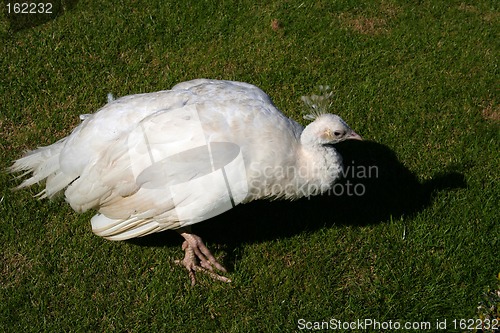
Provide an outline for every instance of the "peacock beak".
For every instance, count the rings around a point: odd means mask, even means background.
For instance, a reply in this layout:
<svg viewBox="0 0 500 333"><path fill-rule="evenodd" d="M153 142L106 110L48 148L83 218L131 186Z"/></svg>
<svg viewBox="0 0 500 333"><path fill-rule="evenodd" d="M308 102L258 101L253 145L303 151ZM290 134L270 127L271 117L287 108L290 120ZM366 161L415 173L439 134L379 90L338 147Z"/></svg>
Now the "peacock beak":
<svg viewBox="0 0 500 333"><path fill-rule="evenodd" d="M351 131L351 133L345 138L348 140L358 140L362 141L363 139L360 135L353 131Z"/></svg>

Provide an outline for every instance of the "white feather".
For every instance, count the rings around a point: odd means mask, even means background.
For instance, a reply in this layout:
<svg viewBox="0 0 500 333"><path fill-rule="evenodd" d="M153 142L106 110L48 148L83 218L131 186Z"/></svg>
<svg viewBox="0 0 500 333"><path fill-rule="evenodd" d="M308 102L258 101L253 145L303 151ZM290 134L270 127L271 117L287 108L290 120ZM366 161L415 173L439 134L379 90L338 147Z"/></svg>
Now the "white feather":
<svg viewBox="0 0 500 333"><path fill-rule="evenodd" d="M15 162L11 168L12 172L26 171L33 174L18 187L28 186L46 179L46 185L41 197L51 197L65 188L65 199L78 212L94 209L100 212L91 219L93 231L100 236L116 240L126 239L196 223L229 209L236 204L264 198L277 199L296 199L304 196L315 195L328 190L341 173L341 158L330 144L346 139L334 137L332 132L355 133L337 116L322 113L315 114L315 121L305 128L281 113L262 90L248 83L199 79L178 84L168 91L127 96L116 99L108 97L108 103L96 113L82 116L82 123L67 137L50 146L38 148Z"/></svg>

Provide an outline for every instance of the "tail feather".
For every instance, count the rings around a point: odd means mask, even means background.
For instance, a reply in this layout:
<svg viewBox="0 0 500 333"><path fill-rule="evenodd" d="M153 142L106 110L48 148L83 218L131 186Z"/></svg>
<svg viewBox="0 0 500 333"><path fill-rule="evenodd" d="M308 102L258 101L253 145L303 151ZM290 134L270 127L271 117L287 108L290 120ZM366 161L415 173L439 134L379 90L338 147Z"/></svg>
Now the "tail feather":
<svg viewBox="0 0 500 333"><path fill-rule="evenodd" d="M31 173L31 177L24 180L16 189L20 189L28 187L46 180L46 184L45 189L40 192L37 196L41 198L52 197L71 183L73 178L66 175L60 170L59 157L64 145L65 138L49 146L39 148L27 153L25 156L15 161L8 171L12 173L24 172L16 178L22 178Z"/></svg>

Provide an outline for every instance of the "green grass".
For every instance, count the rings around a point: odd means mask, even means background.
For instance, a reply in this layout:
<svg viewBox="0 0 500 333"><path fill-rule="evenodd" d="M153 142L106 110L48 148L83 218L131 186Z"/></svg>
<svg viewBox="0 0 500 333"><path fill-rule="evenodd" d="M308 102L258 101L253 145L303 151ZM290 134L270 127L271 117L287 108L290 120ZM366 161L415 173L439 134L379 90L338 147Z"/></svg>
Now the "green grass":
<svg viewBox="0 0 500 333"><path fill-rule="evenodd" d="M52 143L68 134L79 121L78 115L95 111L105 103L108 91L118 96L166 89L183 80L204 77L245 81L260 86L288 116L302 122L300 95L310 94L318 84L329 84L335 91L332 108L368 141L340 145L347 165L378 166L378 178L350 179L367 187L364 197L328 196L294 202L259 202L240 207L194 228L230 270L231 284L223 284L199 275L199 283L191 288L187 274L172 261L182 256L180 237L171 231L131 242L111 242L92 235L89 220L93 213L77 215L61 200L39 201L31 197L38 188L17 192L9 190L19 182L2 171L0 211L0 331L5 332L117 331L222 332L299 332L298 320L315 321L371 319L379 321L435 321L459 319L478 318L477 306L498 284L500 241L498 172L500 167L498 72L499 7L494 1L375 1L174 1L58 1L51 17L0 14L0 148L2 170L27 149ZM277 30L270 26L274 19L280 22Z"/></svg>

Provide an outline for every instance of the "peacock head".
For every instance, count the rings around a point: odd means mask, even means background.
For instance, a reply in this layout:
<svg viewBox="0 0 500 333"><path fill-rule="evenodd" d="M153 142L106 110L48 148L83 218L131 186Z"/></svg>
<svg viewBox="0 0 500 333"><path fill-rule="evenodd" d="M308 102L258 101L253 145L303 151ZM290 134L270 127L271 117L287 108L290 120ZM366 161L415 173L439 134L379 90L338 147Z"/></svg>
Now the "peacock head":
<svg viewBox="0 0 500 333"><path fill-rule="evenodd" d="M310 96L303 96L301 98L305 105L305 113L304 118L312 121L304 130L301 136L301 140L302 144L317 144L322 145L335 144L349 139L358 140L362 140L361 136L352 130L343 119L336 115L329 113L332 104L331 101L333 94L329 86L320 85L319 87L319 94L314 94Z"/></svg>
<svg viewBox="0 0 500 333"><path fill-rule="evenodd" d="M351 129L342 118L337 115L331 114L321 114L316 117L316 119L305 128L301 136L301 144L324 145L336 144L346 140L362 140L361 136Z"/></svg>

